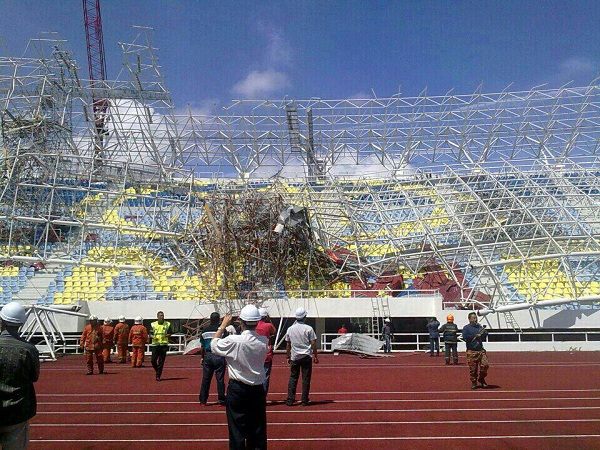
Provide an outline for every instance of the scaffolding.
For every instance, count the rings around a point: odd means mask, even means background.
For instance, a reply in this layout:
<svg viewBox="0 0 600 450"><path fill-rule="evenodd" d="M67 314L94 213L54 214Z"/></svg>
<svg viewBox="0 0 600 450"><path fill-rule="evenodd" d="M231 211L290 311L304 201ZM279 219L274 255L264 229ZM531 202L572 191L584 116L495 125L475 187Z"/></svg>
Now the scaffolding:
<svg viewBox="0 0 600 450"><path fill-rule="evenodd" d="M23 58L0 57L0 139L2 175L0 181L0 260L21 264L41 262L70 268L64 283L48 301L66 303L89 300L136 298L137 290L109 290L117 278L131 276L147 298L203 301L226 300L231 310L245 301L277 297L390 297L410 291L439 292L448 306L462 308L493 308L520 303L533 306L548 301L598 301L600 297L600 164L600 87L595 79L589 86L486 93L480 87L471 95L446 95L333 100L235 101L210 115L176 114L148 29L136 27L133 41L120 44L124 66L115 80L93 82L80 78L77 64L56 35L31 41ZM94 119L94 99L106 99L101 140ZM80 267L92 268L79 282Z"/></svg>

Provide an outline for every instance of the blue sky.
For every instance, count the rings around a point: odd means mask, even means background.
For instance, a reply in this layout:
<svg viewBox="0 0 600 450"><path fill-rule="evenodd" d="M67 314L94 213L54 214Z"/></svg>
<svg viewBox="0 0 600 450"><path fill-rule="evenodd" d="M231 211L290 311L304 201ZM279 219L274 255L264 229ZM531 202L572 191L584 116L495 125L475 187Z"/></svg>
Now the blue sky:
<svg viewBox="0 0 600 450"><path fill-rule="evenodd" d="M485 91L499 91L512 82L515 90L526 89L544 83L557 87L572 79L578 84L588 83L600 72L600 3L596 1L351 1L157 1L103 0L102 9L109 78L117 74L121 59L116 43L132 37L128 25L145 25L155 28L154 40L169 88L178 107L206 111L216 104L222 105L234 98L250 97L269 98L338 98L393 95L400 89L404 95L416 95L426 87L431 95L443 95L452 87L455 93L472 93L482 81ZM81 1L0 0L0 54L21 55L28 39L43 31L59 31L85 70L85 41Z"/></svg>

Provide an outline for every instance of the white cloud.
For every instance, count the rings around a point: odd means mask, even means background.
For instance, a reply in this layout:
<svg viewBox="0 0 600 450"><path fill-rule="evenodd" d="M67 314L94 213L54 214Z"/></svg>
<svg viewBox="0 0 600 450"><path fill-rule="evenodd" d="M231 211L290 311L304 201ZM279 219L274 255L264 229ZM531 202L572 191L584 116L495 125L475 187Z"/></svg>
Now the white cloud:
<svg viewBox="0 0 600 450"><path fill-rule="evenodd" d="M594 77L598 76L600 69L600 62L584 56L572 56L559 63L556 73L547 81L551 84L563 84L570 81L574 81L576 84L589 83Z"/></svg>
<svg viewBox="0 0 600 450"><path fill-rule="evenodd" d="M267 33L268 46L267 47L267 59L270 66L283 65L289 65L292 60L292 50L290 45L283 37L281 32L272 30Z"/></svg>
<svg viewBox="0 0 600 450"><path fill-rule="evenodd" d="M233 93L249 99L264 97L274 94L280 94L283 89L291 85L290 78L287 72L293 60L293 48L285 38L281 29L270 24L261 23L257 23L257 31L267 43L263 47L262 55L249 70L246 76L235 84L232 88Z"/></svg>
<svg viewBox="0 0 600 450"><path fill-rule="evenodd" d="M567 59L560 64L561 71L565 73L578 74L588 74L595 71L597 69L597 65L590 58L578 56L574 56Z"/></svg>
<svg viewBox="0 0 600 450"><path fill-rule="evenodd" d="M190 114L194 116L212 116L217 114L217 110L220 105L220 100L216 99L202 99L204 100L190 102L186 106L180 107L175 107L174 114L177 116L189 116Z"/></svg>
<svg viewBox="0 0 600 450"><path fill-rule="evenodd" d="M285 73L270 69L263 71L253 70L242 80L238 82L233 86L232 91L236 94L240 95L246 98L255 98L261 96L269 95L290 86L290 82L288 77Z"/></svg>
<svg viewBox="0 0 600 450"><path fill-rule="evenodd" d="M348 97L350 99L370 99L372 98L372 94L369 94L364 91L360 91L353 94Z"/></svg>

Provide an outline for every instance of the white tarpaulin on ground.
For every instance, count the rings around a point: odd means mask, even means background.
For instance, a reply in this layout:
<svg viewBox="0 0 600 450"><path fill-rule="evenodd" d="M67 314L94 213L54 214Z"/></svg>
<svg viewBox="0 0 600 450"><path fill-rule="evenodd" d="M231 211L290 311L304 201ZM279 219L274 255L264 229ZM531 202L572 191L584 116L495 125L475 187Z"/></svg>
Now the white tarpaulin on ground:
<svg viewBox="0 0 600 450"><path fill-rule="evenodd" d="M375 354L380 350L384 343L367 335L354 333L349 333L340 336L332 341L332 347L333 351L345 351L366 354Z"/></svg>
<svg viewBox="0 0 600 450"><path fill-rule="evenodd" d="M194 355L200 353L202 347L200 339L194 339L187 343L187 344L183 353L183 355Z"/></svg>

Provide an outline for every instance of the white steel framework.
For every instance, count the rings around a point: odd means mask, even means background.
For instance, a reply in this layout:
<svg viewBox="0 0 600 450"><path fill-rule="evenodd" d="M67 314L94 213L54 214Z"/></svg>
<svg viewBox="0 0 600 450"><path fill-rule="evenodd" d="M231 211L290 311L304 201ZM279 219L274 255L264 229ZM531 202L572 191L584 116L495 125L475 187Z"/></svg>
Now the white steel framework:
<svg viewBox="0 0 600 450"><path fill-rule="evenodd" d="M23 265L38 261L63 267L55 283L39 295L42 301L58 303L139 298L192 300L305 295L307 290L324 296L401 295L403 291L439 291L446 301L460 307L496 307L518 303L528 305L549 301L595 301L600 295L600 165L600 87L595 79L589 86L486 93L481 89L470 95L418 96L344 100L236 101L212 115L176 115L147 29L137 28L134 41L120 44L124 66L116 80L92 83L79 77L79 68L56 37L31 41L25 58L0 57L0 145L2 149L0 191L0 259ZM93 98L108 99L103 128L94 125ZM8 279L2 301L10 300ZM400 283L389 281L401 274Z"/></svg>

